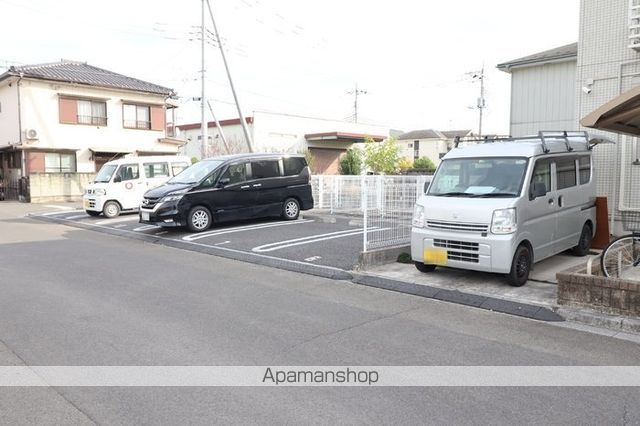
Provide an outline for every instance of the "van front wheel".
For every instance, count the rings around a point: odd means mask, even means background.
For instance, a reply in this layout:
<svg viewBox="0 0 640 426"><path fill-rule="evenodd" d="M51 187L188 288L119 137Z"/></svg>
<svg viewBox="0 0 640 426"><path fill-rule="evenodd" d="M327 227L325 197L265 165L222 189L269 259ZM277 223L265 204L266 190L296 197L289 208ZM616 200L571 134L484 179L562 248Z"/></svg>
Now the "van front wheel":
<svg viewBox="0 0 640 426"><path fill-rule="evenodd" d="M592 242L592 230L591 226L587 223L585 223L582 230L577 246L573 247L572 251L574 255L579 256L586 256L589 252Z"/></svg>
<svg viewBox="0 0 640 426"><path fill-rule="evenodd" d="M195 232L202 232L208 229L211 225L212 219L210 211L206 207L198 206L191 209L188 215L187 222L188 227L190 231Z"/></svg>
<svg viewBox="0 0 640 426"><path fill-rule="evenodd" d="M429 264L425 264L421 262L417 261L414 261L414 264L417 270L424 273L432 272L436 269L436 265Z"/></svg>
<svg viewBox="0 0 640 426"><path fill-rule="evenodd" d="M286 220L296 220L298 217L300 212L300 208L299 204L297 200L293 198L287 198L283 204L282 217Z"/></svg>
<svg viewBox="0 0 640 426"><path fill-rule="evenodd" d="M110 218L114 218L118 216L119 216L121 209L120 210L120 205L115 201L109 201L104 204L103 209L103 213L105 217Z"/></svg>
<svg viewBox="0 0 640 426"><path fill-rule="evenodd" d="M508 284L515 287L523 286L527 281L531 269L532 261L532 257L530 249L525 245L520 245L517 249L513 258L510 273L506 276Z"/></svg>

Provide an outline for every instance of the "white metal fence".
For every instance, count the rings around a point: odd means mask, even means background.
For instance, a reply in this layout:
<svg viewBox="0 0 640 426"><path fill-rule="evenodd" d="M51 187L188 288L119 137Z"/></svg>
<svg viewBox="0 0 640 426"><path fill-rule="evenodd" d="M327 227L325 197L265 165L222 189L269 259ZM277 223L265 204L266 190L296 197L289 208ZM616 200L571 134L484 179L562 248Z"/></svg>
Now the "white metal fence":
<svg viewBox="0 0 640 426"><path fill-rule="evenodd" d="M405 245L410 242L411 222L414 205L418 197L423 193L425 184L431 180L431 176L354 176L332 175L318 175L312 177L312 184L314 200L314 208L326 210L333 214L347 214L362 218L364 231L363 236L363 251Z"/></svg>

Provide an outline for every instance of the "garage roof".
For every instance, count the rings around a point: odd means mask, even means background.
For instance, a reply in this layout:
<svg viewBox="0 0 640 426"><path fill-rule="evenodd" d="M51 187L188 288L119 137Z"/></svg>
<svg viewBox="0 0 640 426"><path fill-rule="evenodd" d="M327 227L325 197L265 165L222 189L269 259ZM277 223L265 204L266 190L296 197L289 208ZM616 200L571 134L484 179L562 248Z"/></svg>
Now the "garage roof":
<svg viewBox="0 0 640 426"><path fill-rule="evenodd" d="M603 130L626 134L634 136L640 136L640 85L622 94L601 106L580 120L582 126Z"/></svg>

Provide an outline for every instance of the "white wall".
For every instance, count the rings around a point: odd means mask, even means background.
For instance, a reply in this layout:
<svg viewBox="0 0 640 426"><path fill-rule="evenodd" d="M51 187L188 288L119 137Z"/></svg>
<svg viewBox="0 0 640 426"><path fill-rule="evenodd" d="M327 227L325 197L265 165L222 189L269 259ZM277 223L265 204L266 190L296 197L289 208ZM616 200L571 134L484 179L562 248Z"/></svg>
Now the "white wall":
<svg viewBox="0 0 640 426"><path fill-rule="evenodd" d="M0 83L0 147L6 146L12 144L18 143L20 139L18 121L18 104L17 87L14 78L9 78Z"/></svg>
<svg viewBox="0 0 640 426"><path fill-rule="evenodd" d="M285 152L294 153L301 152L309 146L332 148L348 148L344 143L337 144L330 141L318 141L307 143L304 134L335 132L333 131L389 137L389 127L316 118L284 114L256 111L253 115L253 123L248 125L256 152ZM242 127L238 124L223 126L223 131L233 152L248 152ZM180 137L192 140L182 149L185 155L201 157L201 145L198 139L200 128L181 131ZM215 138L219 131L214 127L209 127L208 134L211 138L211 147L214 155L225 154L221 138Z"/></svg>
<svg viewBox="0 0 640 426"><path fill-rule="evenodd" d="M514 136L522 136L536 134L541 130L576 130L575 116L576 60L545 64L512 69L511 84L511 108L510 133Z"/></svg>
<svg viewBox="0 0 640 426"><path fill-rule="evenodd" d="M157 139L165 137L165 131L140 130L123 128L122 100L144 103L164 104L164 96L100 88L83 87L64 84L23 79L20 86L22 130L35 129L39 134L38 140L30 141L27 145L39 148L66 149L77 149L77 172L94 172L94 163L90 159L91 154L89 148L121 149L125 151L177 151L177 145L161 143ZM58 92L70 95L107 98L107 126L101 126L70 124L60 124L59 119Z"/></svg>
<svg viewBox="0 0 640 426"><path fill-rule="evenodd" d="M448 141L441 139L419 139L419 158L424 157L431 159L436 166L441 162L440 158L440 154L444 154L448 152ZM414 160L414 150L415 140L401 140L397 142L400 147L400 156L408 159L412 161Z"/></svg>

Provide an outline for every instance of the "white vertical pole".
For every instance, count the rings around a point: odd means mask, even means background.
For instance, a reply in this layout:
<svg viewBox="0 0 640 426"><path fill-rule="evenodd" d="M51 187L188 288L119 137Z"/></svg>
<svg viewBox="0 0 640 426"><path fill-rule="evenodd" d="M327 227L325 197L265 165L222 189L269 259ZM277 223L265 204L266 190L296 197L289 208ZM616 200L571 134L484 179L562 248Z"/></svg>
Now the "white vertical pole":
<svg viewBox="0 0 640 426"><path fill-rule="evenodd" d="M318 198L319 208L323 208L324 204L324 188L323 175L318 175Z"/></svg>
<svg viewBox="0 0 640 426"><path fill-rule="evenodd" d="M368 216L368 200L366 176L363 175L361 180L362 184L363 198L362 196L364 209L363 214L363 252L367 252L367 246L368 242L367 240L368 234L367 236Z"/></svg>
<svg viewBox="0 0 640 426"><path fill-rule="evenodd" d="M201 159L205 159L208 155L207 151L208 143L207 125L205 108L206 104L205 83L205 72L206 74L205 65L205 0L201 0L201 52L201 109Z"/></svg>

